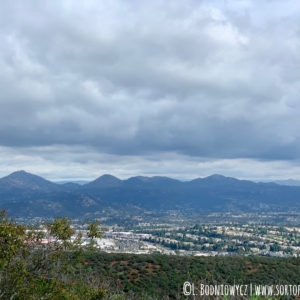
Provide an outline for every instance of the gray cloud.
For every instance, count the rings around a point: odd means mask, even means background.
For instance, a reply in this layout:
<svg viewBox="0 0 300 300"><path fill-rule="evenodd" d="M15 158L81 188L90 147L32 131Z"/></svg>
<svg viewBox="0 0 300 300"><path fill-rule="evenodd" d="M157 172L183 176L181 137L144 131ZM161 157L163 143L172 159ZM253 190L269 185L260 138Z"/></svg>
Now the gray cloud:
<svg viewBox="0 0 300 300"><path fill-rule="evenodd" d="M129 155L117 155L101 153L95 149L91 149L84 146L70 146L52 145L54 146L30 147L20 147L14 148L4 147L0 147L0 166L1 164L0 177L4 176L18 169L24 169L28 171L39 175L51 180L78 180L83 179L88 180L92 180L103 174L109 173L124 179L136 175L154 176L158 175L167 176L184 180L207 176L216 173L232 176L243 179L260 180L272 180L286 178L290 178L299 179L300 170L299 161L295 164L294 162L278 160L274 161L268 160L236 159L209 159L183 155L172 152L167 152L141 156Z"/></svg>
<svg viewBox="0 0 300 300"><path fill-rule="evenodd" d="M68 1L52 1L47 4L29 1L5 1L0 4L0 145L6 149L25 149L55 147L68 147L67 155L72 147L88 153L100 153L121 159L129 156L141 160L155 157L152 162L172 152L186 161L196 159L216 161L239 159L293 161L299 160L300 141L299 78L300 6L298 1L249 1L243 0L221 1L111 1L101 2L90 0L75 4Z"/></svg>

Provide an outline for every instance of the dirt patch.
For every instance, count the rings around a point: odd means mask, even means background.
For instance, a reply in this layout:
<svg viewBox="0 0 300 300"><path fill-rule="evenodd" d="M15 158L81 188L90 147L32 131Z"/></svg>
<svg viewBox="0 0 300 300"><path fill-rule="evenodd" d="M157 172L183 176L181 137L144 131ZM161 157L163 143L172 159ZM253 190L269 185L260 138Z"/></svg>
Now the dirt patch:
<svg viewBox="0 0 300 300"><path fill-rule="evenodd" d="M115 265L118 261L112 261L110 264L111 267Z"/></svg>
<svg viewBox="0 0 300 300"><path fill-rule="evenodd" d="M248 265L248 272L249 274L257 272L261 268L262 264L254 265L253 265L249 263L247 263Z"/></svg>
<svg viewBox="0 0 300 300"><path fill-rule="evenodd" d="M147 263L145 264L147 265L142 268L147 271L147 273L153 274L153 272L154 274L156 270L161 268L161 266L159 265L155 265L152 263Z"/></svg>
<svg viewBox="0 0 300 300"><path fill-rule="evenodd" d="M124 265L126 265L127 266L129 262L124 260L125 261L117 261L115 260L111 262L110 265L111 267L117 264Z"/></svg>
<svg viewBox="0 0 300 300"><path fill-rule="evenodd" d="M141 275L140 274L138 270L136 269L131 269L129 275L130 278L129 281L132 281L130 282L135 283L140 280ZM138 276L135 276L136 275Z"/></svg>

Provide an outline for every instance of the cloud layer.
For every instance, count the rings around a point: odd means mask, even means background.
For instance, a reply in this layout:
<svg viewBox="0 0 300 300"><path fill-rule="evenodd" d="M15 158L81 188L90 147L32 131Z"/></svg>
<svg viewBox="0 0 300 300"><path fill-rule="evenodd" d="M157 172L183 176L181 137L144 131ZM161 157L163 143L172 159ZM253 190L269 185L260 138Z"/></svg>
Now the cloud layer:
<svg viewBox="0 0 300 300"><path fill-rule="evenodd" d="M181 165L193 161L209 163L214 174L214 162L233 162L252 161L258 164L285 163L287 170L290 165L297 166L300 155L300 51L300 6L299 1L246 1L240 0L222 1L102 1L90 0L76 3L65 0L49 0L47 4L29 0L25 1L5 1L0 4L0 143L2 160L9 159L14 166L17 161L13 153L17 152L36 161L37 153L32 149L39 149L41 155L55 165L58 151L73 168L79 163L76 159L70 161L68 157L100 156L112 158L106 162L120 168L124 165L123 160L133 162L122 174L132 173L135 169L133 161L148 162L140 173L152 172L156 167L158 173L173 174L172 162L163 168L160 161L174 155ZM194 175L194 171L187 169L181 177ZM49 157L48 148L53 149L53 155ZM277 169L269 168L269 175ZM238 175L237 171L232 171L232 175Z"/></svg>

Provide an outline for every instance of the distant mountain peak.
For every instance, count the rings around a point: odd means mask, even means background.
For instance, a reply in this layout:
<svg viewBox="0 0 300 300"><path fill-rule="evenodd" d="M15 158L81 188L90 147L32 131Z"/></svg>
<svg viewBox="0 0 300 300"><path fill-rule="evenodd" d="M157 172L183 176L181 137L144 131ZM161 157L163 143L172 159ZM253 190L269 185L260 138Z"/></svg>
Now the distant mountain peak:
<svg viewBox="0 0 300 300"><path fill-rule="evenodd" d="M118 178L112 175L108 174L104 174L93 181L91 182L86 184L85 186L94 187L110 187L117 186L123 181Z"/></svg>
<svg viewBox="0 0 300 300"><path fill-rule="evenodd" d="M37 176L32 174L28 172L27 172L24 170L19 170L17 171L16 171L7 176L7 177L10 176L10 177L17 176L23 176L28 175L35 176Z"/></svg>
<svg viewBox="0 0 300 300"><path fill-rule="evenodd" d="M205 177L208 178L215 179L219 179L230 178L220 174L212 174L212 175Z"/></svg>
<svg viewBox="0 0 300 300"><path fill-rule="evenodd" d="M103 174L103 175L97 178L97 179L104 178L116 179L121 180L115 176L114 176L110 174Z"/></svg>
<svg viewBox="0 0 300 300"><path fill-rule="evenodd" d="M159 187L164 187L177 184L181 184L181 181L167 177L163 176L150 176L152 177L144 176L136 176L127 179L124 182L125 185L145 187L151 187L151 186L156 188Z"/></svg>
<svg viewBox="0 0 300 300"><path fill-rule="evenodd" d="M24 188L37 190L39 189L44 190L53 189L57 187L57 185L56 184L41 177L27 172L23 170L19 170L14 172L7 176L0 179L0 183L4 184L7 188Z"/></svg>
<svg viewBox="0 0 300 300"><path fill-rule="evenodd" d="M16 173L23 174L30 174L24 170L18 170L12 173L13 174L18 174Z"/></svg>
<svg viewBox="0 0 300 300"><path fill-rule="evenodd" d="M190 182L194 184L200 183L219 184L225 184L236 183L240 181L241 180L232 177L228 177L220 174L214 174L209 176L201 178L197 178L191 181Z"/></svg>
<svg viewBox="0 0 300 300"><path fill-rule="evenodd" d="M110 182L118 182L122 181L118 178L112 175L108 174L103 174L103 175L99 177L95 180L94 181L94 182L98 181L98 182L100 181L105 182L103 181Z"/></svg>
<svg viewBox="0 0 300 300"><path fill-rule="evenodd" d="M240 180L232 177L228 177L220 174L215 174L208 176L202 179L216 180L220 180L221 181L225 180L229 180L231 181L233 180L236 181Z"/></svg>
<svg viewBox="0 0 300 300"><path fill-rule="evenodd" d="M3 178L10 179L22 179L24 180L32 178L39 178L46 181L47 180L43 178L36 175L30 173L23 170L18 170L20 171L16 171L10 174L5 177L2 178L5 179Z"/></svg>

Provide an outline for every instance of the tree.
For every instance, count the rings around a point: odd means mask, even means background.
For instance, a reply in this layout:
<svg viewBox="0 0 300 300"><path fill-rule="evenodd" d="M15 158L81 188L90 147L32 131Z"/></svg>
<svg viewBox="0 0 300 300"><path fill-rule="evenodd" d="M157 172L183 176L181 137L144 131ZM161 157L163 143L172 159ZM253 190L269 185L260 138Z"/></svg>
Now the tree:
<svg viewBox="0 0 300 300"><path fill-rule="evenodd" d="M65 218L57 218L51 223L46 223L42 226L29 226L21 225L9 219L4 210L0 211L0 299L91 299L102 299L105 294L105 290L101 288L101 283L94 280L90 282L88 277L77 271L82 263L81 255L85 249L79 241L81 237L80 233L72 242L72 237L76 233L72 227L72 220ZM44 245L41 244L41 238L50 236L55 239ZM94 235L98 236L97 231L99 225L98 223L91 228Z"/></svg>
<svg viewBox="0 0 300 300"><path fill-rule="evenodd" d="M63 250L72 249L73 245L71 241L72 236L75 234L75 230L71 227L72 221L72 220L65 217L56 217L53 223L47 222L45 224L47 228L50 235L56 239L55 243L55 247L62 248Z"/></svg>
<svg viewBox="0 0 300 300"><path fill-rule="evenodd" d="M25 230L25 226L19 225L9 221L7 216L4 210L1 210L0 215L0 246L1 244L0 251L0 270L1 270L10 264L11 260L18 254L18 252L25 249L25 243L26 237Z"/></svg>
<svg viewBox="0 0 300 300"><path fill-rule="evenodd" d="M101 238L103 234L103 230L104 229L100 228L100 225L97 219L96 221L95 221L91 223L89 221L87 231L87 235L90 239L90 248L94 248L96 244L95 239L100 238Z"/></svg>

